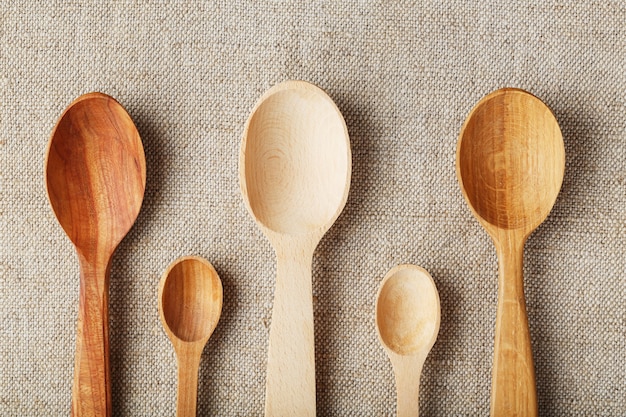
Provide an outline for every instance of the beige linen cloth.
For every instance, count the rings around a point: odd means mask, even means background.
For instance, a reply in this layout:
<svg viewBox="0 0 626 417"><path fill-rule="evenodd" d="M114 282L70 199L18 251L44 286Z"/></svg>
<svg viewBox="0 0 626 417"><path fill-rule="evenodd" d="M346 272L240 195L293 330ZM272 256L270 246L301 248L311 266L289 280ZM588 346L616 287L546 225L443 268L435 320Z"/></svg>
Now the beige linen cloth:
<svg viewBox="0 0 626 417"><path fill-rule="evenodd" d="M467 209L455 177L455 156L458 131L472 106L487 93L504 86L524 88L550 105L563 131L567 158L563 188L549 219L527 240L524 270L541 416L624 416L626 409L626 3L619 1L401 1L204 1L0 1L0 416L67 416L69 412L78 299L78 263L72 247L48 205L43 180L43 161L49 134L64 108L80 94L98 90L116 97L133 117L144 143L148 166L147 191L137 223L117 250L111 270L110 323L112 391L114 416L171 416L175 413L176 365L174 353L157 317L157 282L168 264L180 255L200 255L213 262L224 283L224 315L203 354L198 399L200 416L262 416L266 359L276 261L270 245L245 210L238 183L238 150L243 126L253 105L266 89L286 79L306 79L327 91L345 116L353 152L352 184L346 209L318 247L313 262L318 416L394 416L395 388L391 366L376 338L373 308L379 281L397 263L416 263L430 271L440 291L442 312L439 338L427 360L422 378L421 411L423 416L483 416L488 415L496 304L497 268L495 252L489 238Z"/></svg>

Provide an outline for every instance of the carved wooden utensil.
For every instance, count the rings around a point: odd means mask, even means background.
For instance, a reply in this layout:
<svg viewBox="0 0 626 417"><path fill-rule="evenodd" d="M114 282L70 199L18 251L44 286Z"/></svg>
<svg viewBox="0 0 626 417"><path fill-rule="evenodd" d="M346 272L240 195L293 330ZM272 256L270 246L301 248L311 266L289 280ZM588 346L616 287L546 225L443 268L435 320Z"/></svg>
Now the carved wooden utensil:
<svg viewBox="0 0 626 417"><path fill-rule="evenodd" d="M426 358L437 338L440 322L440 304L438 292L431 276L422 268L412 265L399 265L389 271L381 283L376 302L376 328L380 341L391 361L395 374L397 394L397 417L417 417L419 413L419 389L421 372Z"/></svg>
<svg viewBox="0 0 626 417"><path fill-rule="evenodd" d="M202 351L217 325L221 314L223 299L223 293L221 281L213 266L203 258L190 256L180 258L171 264L163 275L159 285L159 312L162 324L174 347L178 360L177 417L196 417L198 372Z"/></svg>
<svg viewBox="0 0 626 417"><path fill-rule="evenodd" d="M303 81L288 81L271 88L257 103L248 120L243 134L239 163L241 191L249 211L274 248L277 258L277 273L270 333L267 371L265 416L314 416L316 411L315 386L314 339L311 270L313 252L320 239L338 217L346 202L350 183L351 169L351 153L347 130L343 117L331 99L320 89Z"/></svg>
<svg viewBox="0 0 626 417"><path fill-rule="evenodd" d="M45 179L48 197L56 217L75 247L80 265L80 292L76 344L76 351L71 412L73 416L111 416L108 328L108 295L110 262L114 251L133 224L140 210L145 188L146 172L144 152L139 135L130 117L122 106L109 96L99 93L90 93L77 98L64 112L53 130L47 150L45 166Z"/></svg>
<svg viewBox="0 0 626 417"><path fill-rule="evenodd" d="M496 325L492 381L491 416L537 416L535 377L523 287L523 252L526 239L545 219L554 205L563 180L565 161L564 143L557 121L548 107L530 93L516 89L503 89L494 92L482 99L470 113L461 130L457 148L457 177L464 196L472 212L492 238L498 255L499 265L498 303Z"/></svg>

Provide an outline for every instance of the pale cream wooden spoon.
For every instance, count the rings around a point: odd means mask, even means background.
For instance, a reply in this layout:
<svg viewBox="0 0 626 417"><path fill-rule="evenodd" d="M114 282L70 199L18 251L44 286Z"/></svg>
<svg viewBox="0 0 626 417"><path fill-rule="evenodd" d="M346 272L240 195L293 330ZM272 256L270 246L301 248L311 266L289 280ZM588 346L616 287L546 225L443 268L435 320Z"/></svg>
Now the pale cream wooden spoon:
<svg viewBox="0 0 626 417"><path fill-rule="evenodd" d="M162 276L159 286L159 312L161 321L166 333L171 341L178 359L177 417L196 417L198 373L202 351L217 325L221 314L223 299L223 293L221 281L213 266L203 258L192 256L179 258L171 264Z"/></svg>
<svg viewBox="0 0 626 417"><path fill-rule="evenodd" d="M319 241L340 214L347 200L351 173L351 152L347 130L343 117L331 99L319 88L303 81L287 81L268 90L256 105L247 121L242 139L239 163L241 189L247 208L275 249L277 260L277 274L269 342L266 388L265 416L314 416L316 411L315 388L314 338L311 269L313 252Z"/></svg>
<svg viewBox="0 0 626 417"><path fill-rule="evenodd" d="M554 205L563 180L565 163L564 143L557 121L548 107L530 93L516 89L501 89L490 94L481 100L470 113L461 130L457 148L457 177L464 196L472 212L489 234L494 242L499 261L498 305L497 309L491 399L491 416L537 416L535 377L523 285L523 252L526 239L545 219Z"/></svg>
<svg viewBox="0 0 626 417"><path fill-rule="evenodd" d="M376 329L381 343L391 361L395 374L397 394L397 417L419 416L419 389L421 372L426 358L437 338L440 324L440 304L438 292L433 279L427 271L420 267L412 265L399 265L390 270L381 283L376 302Z"/></svg>
<svg viewBox="0 0 626 417"><path fill-rule="evenodd" d="M77 98L63 113L52 132L47 151L45 166L45 181L49 200L57 219L75 247L80 265L80 289L71 413L74 416L111 416L111 386L109 366L108 299L110 264L115 249L131 228L140 210L146 184L146 166L141 139L128 113L113 98L101 93L90 93Z"/></svg>

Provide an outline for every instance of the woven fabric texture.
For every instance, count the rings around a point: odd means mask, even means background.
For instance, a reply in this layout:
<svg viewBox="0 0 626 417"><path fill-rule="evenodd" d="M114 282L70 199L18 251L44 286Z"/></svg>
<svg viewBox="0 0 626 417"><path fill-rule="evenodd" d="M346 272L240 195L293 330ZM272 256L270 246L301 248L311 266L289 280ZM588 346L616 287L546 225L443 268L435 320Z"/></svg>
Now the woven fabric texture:
<svg viewBox="0 0 626 417"><path fill-rule="evenodd" d="M332 97L345 117L353 151L352 183L346 208L316 249L313 264L318 416L395 416L395 386L391 365L377 339L373 309L379 284L387 270L400 263L417 263L432 273L441 297L441 329L422 374L420 403L423 416L486 416L489 408L497 291L497 260L492 242L468 209L457 184L455 168L457 138L464 119L480 97L505 86L527 89L549 105L560 123L566 147L566 171L562 190L551 215L527 241L524 264L526 293L541 416L626 415L626 105L626 4L620 1L427 1L416 3L389 1L231 1L201 2L1 0L0 19L0 416L63 416L69 414L78 304L78 263L73 247L50 210L43 181L44 159L50 132L65 107L80 94L98 90L113 96L127 109L140 131L147 159L147 187L140 217L113 257L110 288L110 351L114 416L174 416L177 361L158 318L157 284L168 264L181 255L201 255L213 263L222 278L225 298L222 319L203 353L199 379L198 416L258 416L263 415L266 360L276 267L272 247L247 212L238 185L238 156L241 134L250 111L265 90L286 79L303 79L318 85Z"/></svg>

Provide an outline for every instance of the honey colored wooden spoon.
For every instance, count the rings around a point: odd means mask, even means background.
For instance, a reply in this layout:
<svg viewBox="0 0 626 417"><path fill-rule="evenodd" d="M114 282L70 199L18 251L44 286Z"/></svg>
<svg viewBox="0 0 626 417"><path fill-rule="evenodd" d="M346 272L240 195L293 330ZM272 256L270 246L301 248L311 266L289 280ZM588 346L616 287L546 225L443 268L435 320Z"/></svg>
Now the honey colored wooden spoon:
<svg viewBox="0 0 626 417"><path fill-rule="evenodd" d="M422 268L412 265L399 265L389 271L381 283L376 302L376 328L380 341L391 361L395 374L397 394L397 417L417 417L419 413L419 390L421 371L426 358L437 338L440 322L440 304L438 292L431 276Z"/></svg>
<svg viewBox="0 0 626 417"><path fill-rule="evenodd" d="M340 214L347 200L351 173L351 155L349 139L344 119L334 103L321 89L303 81L288 81L269 89L256 105L247 122L243 135L239 163L241 191L249 211L274 248L277 259L277 274L269 342L266 389L265 416L314 416L316 411L314 345L311 268L313 252L319 241Z"/></svg>
<svg viewBox="0 0 626 417"><path fill-rule="evenodd" d="M162 324L174 347L178 360L177 417L196 417L198 372L202 351L217 325L221 314L223 297L221 280L212 265L203 258L190 256L180 258L171 264L163 275L159 285L159 311Z"/></svg>
<svg viewBox="0 0 626 417"><path fill-rule="evenodd" d="M76 344L76 351L71 410L73 416L111 416L108 328L108 295L110 262L115 249L134 223L142 203L146 180L146 169L143 147L138 133L130 117L121 105L109 96L99 93L90 93L77 98L64 112L53 130L47 151L45 166L45 182L50 203L59 222L76 248L80 265L80 292Z"/></svg>
<svg viewBox="0 0 626 417"><path fill-rule="evenodd" d="M494 92L482 99L470 113L461 130L457 148L457 177L464 196L472 212L489 234L494 242L499 261L498 305L497 311L492 382L491 416L537 416L535 377L523 287L523 252L526 239L545 219L554 205L563 180L565 161L564 145L560 129L554 116L547 106L531 94L517 89L503 89Z"/></svg>

